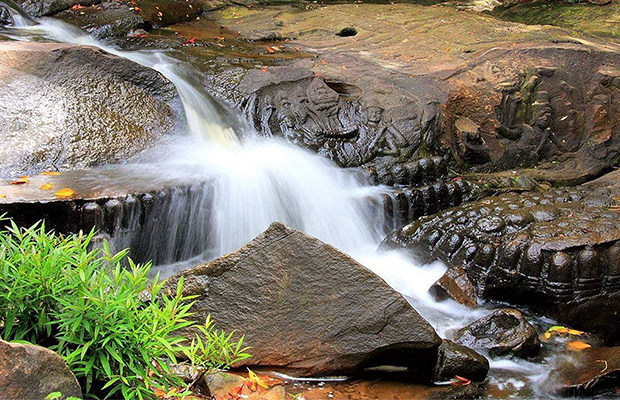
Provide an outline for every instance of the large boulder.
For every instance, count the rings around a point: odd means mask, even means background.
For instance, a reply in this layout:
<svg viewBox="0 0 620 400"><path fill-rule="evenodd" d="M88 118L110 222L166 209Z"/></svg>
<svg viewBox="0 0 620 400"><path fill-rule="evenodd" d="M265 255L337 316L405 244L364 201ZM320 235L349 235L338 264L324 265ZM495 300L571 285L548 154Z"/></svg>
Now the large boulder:
<svg viewBox="0 0 620 400"><path fill-rule="evenodd" d="M278 223L273 223L267 230L239 250L170 278L169 285L174 286L182 275L185 279L184 294L198 296L192 309L195 319L203 322L208 315L212 316L219 328L245 334L245 344L251 347L252 358L238 365L259 365L301 376L352 374L371 366L392 365L410 367L414 378L429 381L441 340L430 325L410 305L400 294L392 289L379 277L344 253L312 237Z"/></svg>
<svg viewBox="0 0 620 400"><path fill-rule="evenodd" d="M173 84L156 71L92 47L45 43L0 42L0 149L0 176L31 173L50 168L62 169L87 167L93 165L124 161L150 146L157 139L174 131L176 116L171 103L177 95Z"/></svg>
<svg viewBox="0 0 620 400"><path fill-rule="evenodd" d="M10 343L0 340L0 387L2 391L1 398L7 400L21 400L26 399L43 400L51 393L60 392L63 399L72 396L82 398L80 387L75 377L71 372L62 358L56 353L43 347L27 344Z"/></svg>

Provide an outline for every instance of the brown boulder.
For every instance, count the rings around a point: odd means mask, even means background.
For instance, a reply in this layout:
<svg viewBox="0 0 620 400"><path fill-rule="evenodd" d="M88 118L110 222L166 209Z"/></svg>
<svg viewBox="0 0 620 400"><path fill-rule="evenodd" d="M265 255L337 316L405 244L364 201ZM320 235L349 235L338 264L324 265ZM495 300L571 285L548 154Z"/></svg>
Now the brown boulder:
<svg viewBox="0 0 620 400"><path fill-rule="evenodd" d="M195 319L202 321L210 314L220 329L245 334L245 342L254 356L242 364L264 366L301 376L353 374L367 367L382 365L396 365L409 367L417 378L429 381L441 340L432 328L399 293L390 288L382 279L344 253L312 237L278 223L273 223L267 230L239 250L182 273L185 280L184 295L198 295L193 310ZM174 285L180 276L171 277L169 284Z"/></svg>
<svg viewBox="0 0 620 400"><path fill-rule="evenodd" d="M85 168L93 165L123 162L152 145L157 139L174 132L177 115L170 103L176 96L174 85L156 71L92 47L66 45L53 43L0 42L0 112L0 175L30 174L47 169Z"/></svg>
<svg viewBox="0 0 620 400"><path fill-rule="evenodd" d="M57 353L42 347L26 344L11 343L0 340L0 387L2 391L0 397L5 400L44 399L51 393L60 392L63 399L72 396L82 398L80 387L75 377L71 372L64 361Z"/></svg>

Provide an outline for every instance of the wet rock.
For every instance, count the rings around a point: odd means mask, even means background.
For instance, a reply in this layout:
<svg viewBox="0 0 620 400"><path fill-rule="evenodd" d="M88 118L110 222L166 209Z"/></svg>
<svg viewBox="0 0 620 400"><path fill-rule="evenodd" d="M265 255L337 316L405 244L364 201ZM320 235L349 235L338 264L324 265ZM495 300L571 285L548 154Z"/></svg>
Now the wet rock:
<svg viewBox="0 0 620 400"><path fill-rule="evenodd" d="M131 5L118 2L104 1L100 5L67 10L60 13L56 16L87 31L98 38L106 38L123 37L141 30L148 31L154 28L163 27L182 22L193 20L203 12L203 3L197 0L175 1L141 0L136 0Z"/></svg>
<svg viewBox="0 0 620 400"><path fill-rule="evenodd" d="M475 289L462 266L455 266L448 269L444 275L439 280L433 284L429 290L429 292L436 300L441 301L450 298L458 303L471 308L476 308L478 304Z"/></svg>
<svg viewBox="0 0 620 400"><path fill-rule="evenodd" d="M57 170L86 167L99 164L123 162L152 145L156 140L174 132L176 117L172 104L176 97L175 87L158 72L91 47L45 43L1 42L0 47L0 68L8 72L0 77L0 130L2 139L0 143L0 177L28 174L46 169Z"/></svg>
<svg viewBox="0 0 620 400"><path fill-rule="evenodd" d="M456 343L487 353L492 356L513 355L519 357L529 357L536 354L540 348L540 342L535 328L523 317L522 313L514 309L500 309L487 316L475 321L469 325L455 332L454 339Z"/></svg>
<svg viewBox="0 0 620 400"><path fill-rule="evenodd" d="M9 400L38 399L43 400L51 393L56 392L62 393L63 400L69 396L82 397L80 386L64 361L57 353L42 347L26 344L11 343L0 340L0 386L2 390L1 398Z"/></svg>
<svg viewBox="0 0 620 400"><path fill-rule="evenodd" d="M441 342L431 326L412 308L404 298L373 273L333 247L307 235L275 222L263 233L239 250L171 278L170 286L181 276L185 278L184 294L198 296L192 310L199 321L211 315L221 329L228 331L234 330L245 335L245 344L252 347L254 357L240 364L265 366L300 376L353 374L367 367L382 365L392 365L409 367L417 379L430 381L438 347Z"/></svg>
<svg viewBox="0 0 620 400"><path fill-rule="evenodd" d="M462 266L473 285L478 297L532 306L562 323L597 334L608 344L620 340L620 329L608 322L614 320L620 309L620 271L617 267L620 242L617 190L612 178L608 177L597 184L573 188L553 189L538 193L509 193L487 198L420 219L393 232L382 243L381 248L406 248L413 258L422 263L440 260L450 267Z"/></svg>
<svg viewBox="0 0 620 400"><path fill-rule="evenodd" d="M75 5L88 6L100 3L102 0L21 0L19 2L26 12L35 17L48 16L70 8Z"/></svg>
<svg viewBox="0 0 620 400"><path fill-rule="evenodd" d="M580 395L587 396L604 393L617 394L617 390L620 385L620 347L604 347L600 348L590 348L577 352L571 352L560 359L549 377L549 386L563 395L576 396Z"/></svg>
<svg viewBox="0 0 620 400"><path fill-rule="evenodd" d="M489 370L489 362L485 357L471 349L448 340L443 340L439 349L437 362L435 366L433 379L437 382L453 380L457 375L466 378L474 382L480 382L484 381Z"/></svg>

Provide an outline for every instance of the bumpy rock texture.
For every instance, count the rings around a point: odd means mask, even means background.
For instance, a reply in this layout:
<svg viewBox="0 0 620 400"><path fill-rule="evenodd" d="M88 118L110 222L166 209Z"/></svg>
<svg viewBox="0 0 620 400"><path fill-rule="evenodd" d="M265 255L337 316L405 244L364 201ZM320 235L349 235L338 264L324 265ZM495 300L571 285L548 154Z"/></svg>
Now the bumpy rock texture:
<svg viewBox="0 0 620 400"><path fill-rule="evenodd" d="M382 248L405 247L422 263L438 259L449 265L462 265L480 297L533 306L567 323L598 334L605 339L615 341L620 340L620 330L608 321L615 320L620 309L620 230L617 191L614 187L581 186L569 189L553 189L543 193L507 194L487 198L420 219L390 234L382 244Z"/></svg>
<svg viewBox="0 0 620 400"><path fill-rule="evenodd" d="M91 47L36 43L0 42L0 152L0 176L30 173L46 169L82 168L98 164L122 162L148 147L157 139L173 132L177 117L170 103L176 96L174 86L156 71Z"/></svg>
<svg viewBox="0 0 620 400"><path fill-rule="evenodd" d="M410 367L414 378L429 381L441 341L432 328L408 303L404 298L373 273L346 255L316 239L275 222L267 230L241 249L180 274L185 278L184 295L198 295L193 310L196 320L203 320L210 314L222 330L244 332L246 345L252 346L253 357L243 363L266 366L298 375L334 375L356 373L367 367L386 364ZM172 278L171 284L178 280L177 276Z"/></svg>
<svg viewBox="0 0 620 400"><path fill-rule="evenodd" d="M574 396L579 395L586 395L590 396L598 393L616 389L619 383L620 359L620 347L604 347L600 348L589 348L582 351L569 354L562 358L551 373L548 382L552 389L562 394Z"/></svg>
<svg viewBox="0 0 620 400"><path fill-rule="evenodd" d="M82 394L80 387L75 377L70 371L63 359L57 354L50 350L38 346L5 342L0 340L0 385L2 389L1 398L8 400L21 400L25 399L42 400L52 392L61 392L63 399L70 396L81 398Z"/></svg>
<svg viewBox="0 0 620 400"><path fill-rule="evenodd" d="M520 357L527 357L535 355L541 347L536 330L517 309L499 309L487 316L475 321L454 333L454 341L460 344L487 353L492 356L501 356L512 355Z"/></svg>

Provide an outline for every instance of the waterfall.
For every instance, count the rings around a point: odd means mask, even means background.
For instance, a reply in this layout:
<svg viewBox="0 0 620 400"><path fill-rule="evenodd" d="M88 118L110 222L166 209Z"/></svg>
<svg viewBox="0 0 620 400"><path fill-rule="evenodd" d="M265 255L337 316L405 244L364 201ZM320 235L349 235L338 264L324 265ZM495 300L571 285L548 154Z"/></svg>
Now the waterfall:
<svg viewBox="0 0 620 400"><path fill-rule="evenodd" d="M234 130L245 129L241 117L224 117L218 105L204 89L192 82L191 75L178 61L161 51L122 51L108 47L73 27L52 19L42 19L38 24L21 26L12 37L17 40L30 40L29 35L41 35L51 40L74 44L95 46L115 55L126 58L159 71L176 86L183 105L188 132L180 132L176 140L156 150L147 168L157 168L161 175L195 176L195 192L174 191L165 201L166 207L162 208L139 228L137 219L132 221L111 240L118 248L138 244L145 257L156 255L157 269L167 275L200 260L210 259L237 249L267 228L272 221L279 221L312 235L346 252L379 275L389 284L404 295L443 337L452 328L461 326L487 313L487 309L468 310L453 302L436 303L427 293L429 286L445 272L445 266L439 263L429 266L414 265L395 251L377 255L375 249L384 234L380 196L388 189L370 185L361 174L339 168L332 162L308 151L273 138L251 137L241 143ZM539 379L540 371L527 365L521 376L524 380ZM507 365L495 362L496 367L518 371L519 360ZM196 257L183 264L164 265L175 260ZM144 218L136 204L136 218ZM10 4L12 0L0 0L0 4Z"/></svg>

